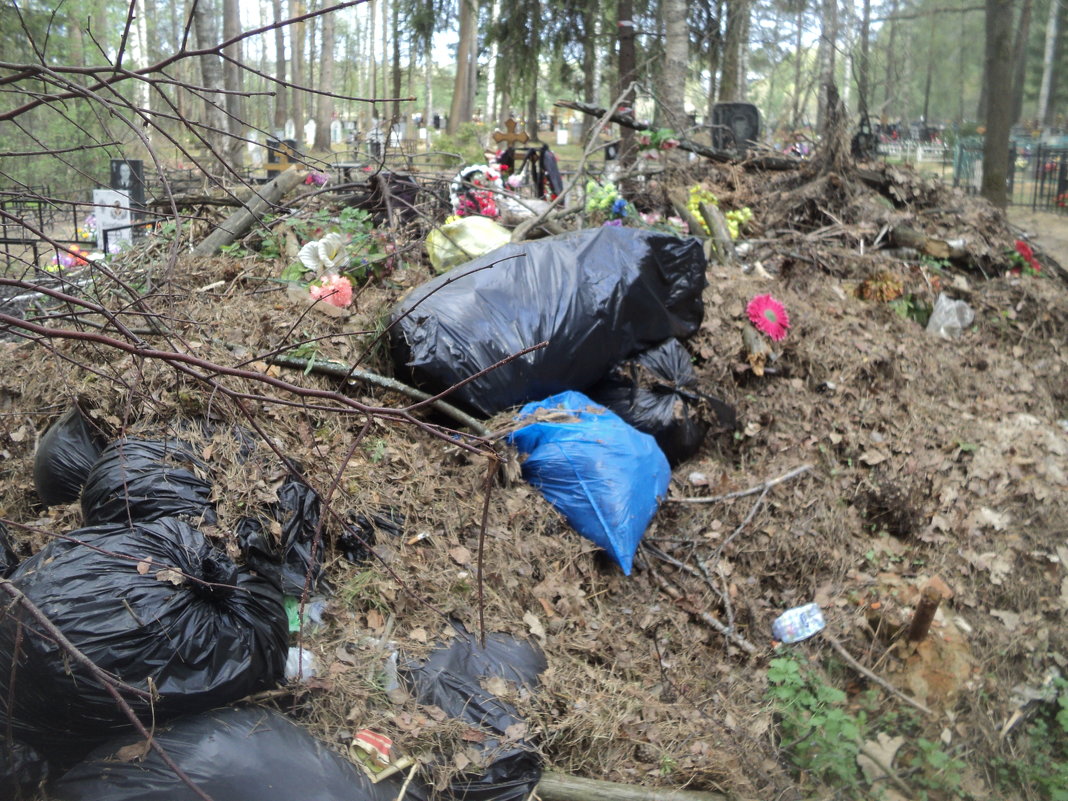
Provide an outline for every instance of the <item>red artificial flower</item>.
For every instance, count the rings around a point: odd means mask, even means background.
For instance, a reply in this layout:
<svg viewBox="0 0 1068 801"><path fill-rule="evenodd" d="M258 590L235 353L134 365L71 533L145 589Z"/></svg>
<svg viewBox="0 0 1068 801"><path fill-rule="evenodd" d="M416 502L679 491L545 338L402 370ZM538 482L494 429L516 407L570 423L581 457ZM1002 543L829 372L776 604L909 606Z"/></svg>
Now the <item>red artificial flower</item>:
<svg viewBox="0 0 1068 801"><path fill-rule="evenodd" d="M746 310L749 319L756 328L774 341L780 341L785 338L788 329L790 325L789 317L784 305L769 294L754 296L748 304Z"/></svg>

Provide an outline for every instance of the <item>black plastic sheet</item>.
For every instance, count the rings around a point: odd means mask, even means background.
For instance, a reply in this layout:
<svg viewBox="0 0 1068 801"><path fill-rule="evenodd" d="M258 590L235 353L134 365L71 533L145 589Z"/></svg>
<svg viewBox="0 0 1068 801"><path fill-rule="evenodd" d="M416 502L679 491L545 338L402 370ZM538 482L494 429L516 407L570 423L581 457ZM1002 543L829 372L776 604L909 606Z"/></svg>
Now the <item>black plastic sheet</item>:
<svg viewBox="0 0 1068 801"><path fill-rule="evenodd" d="M383 532L393 537L402 536L404 532L405 516L392 508L379 513L372 513L368 515L361 513L350 514L348 521L336 542L336 546L345 559L356 564L366 564L372 560L371 548L378 542L378 534Z"/></svg>
<svg viewBox="0 0 1068 801"><path fill-rule="evenodd" d="M28 801L36 797L36 789L48 774L48 765L44 758L33 748L16 740L9 740L0 733L0 798L12 801Z"/></svg>
<svg viewBox="0 0 1068 801"><path fill-rule="evenodd" d="M697 453L714 417L719 428L734 429L736 418L735 410L723 401L700 392L689 353L678 339L670 339L659 345L614 365L606 378L590 390L589 397L610 409L640 431L653 435L673 467Z"/></svg>
<svg viewBox="0 0 1068 801"><path fill-rule="evenodd" d="M316 547L315 534L321 520L321 505L319 495L300 479L290 475L277 491L277 502L264 507L262 515L240 519L236 527L236 534L242 546L247 564L259 573L276 576L286 595L301 596L307 586L309 593L316 590L322 576L323 536ZM278 534L272 531L272 523L278 523Z"/></svg>
<svg viewBox="0 0 1068 801"><path fill-rule="evenodd" d="M7 577L15 570L19 563L19 558L15 552L10 534L4 524L0 521L0 577Z"/></svg>
<svg viewBox="0 0 1068 801"><path fill-rule="evenodd" d="M54 422L40 439L35 453L34 464L34 483L38 495L46 506L69 503L77 500L91 468L99 457L104 446L104 439L86 420L76 403L64 415Z"/></svg>
<svg viewBox="0 0 1068 801"><path fill-rule="evenodd" d="M614 363L672 337L685 337L695 332L702 321L706 261L699 240L622 227L605 227L501 247L417 288L391 313L391 346L395 365L409 367L414 381L436 391L446 389L520 351L544 341L549 345L503 365L457 389L449 398L487 415L566 390L585 390L600 381Z"/></svg>
<svg viewBox="0 0 1068 801"><path fill-rule="evenodd" d="M374 785L359 768L334 753L299 726L274 711L255 707L221 709L181 719L155 733L154 739L199 788L218 801L396 801L405 774L389 777ZM198 797L161 759L153 749L142 761L123 761L113 758L120 748L144 740L130 737L117 739L97 749L49 787L49 798L58 801L199 801Z"/></svg>
<svg viewBox="0 0 1068 801"><path fill-rule="evenodd" d="M166 518L154 522L86 528L53 542L21 564L10 579L83 654L105 671L144 691L151 687L159 694L154 704L130 695L126 700L146 723L223 705L275 685L282 677L288 642L288 628L280 590L273 582L236 565L210 544L203 534L178 519ZM7 709L13 734L49 753L76 751L131 727L111 696L85 668L72 661L60 645L46 635L20 604L0 618L0 699L11 699ZM14 643L21 638L13 671Z"/></svg>
<svg viewBox="0 0 1068 801"><path fill-rule="evenodd" d="M210 525L217 520L210 498L212 487L207 475L207 467L194 453L191 446L179 440L152 440L122 438L107 446L89 472L81 497L83 515L86 525L113 523L144 522L182 515Z"/></svg>
<svg viewBox="0 0 1068 801"><path fill-rule="evenodd" d="M484 649L476 637L463 631L449 643L437 647L424 662L404 665L399 673L420 703L439 707L449 716L461 719L487 736L474 747L482 754L486 763L478 774L464 774L451 782L446 792L449 798L468 801L521 801L529 796L541 777L541 761L529 739L513 736L525 723L514 706L483 688L484 680L491 678L503 679L529 691L535 687L547 663L541 650L531 642L517 639L507 634L488 633Z"/></svg>

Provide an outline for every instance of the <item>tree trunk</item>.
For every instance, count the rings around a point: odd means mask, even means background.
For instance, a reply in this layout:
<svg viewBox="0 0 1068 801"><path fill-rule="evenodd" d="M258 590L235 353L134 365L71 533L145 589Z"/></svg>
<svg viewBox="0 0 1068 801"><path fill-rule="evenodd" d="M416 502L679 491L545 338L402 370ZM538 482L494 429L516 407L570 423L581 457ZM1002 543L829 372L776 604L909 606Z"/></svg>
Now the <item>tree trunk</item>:
<svg viewBox="0 0 1068 801"><path fill-rule="evenodd" d="M636 68L635 27L633 11L633 0L617 0L618 52L617 74L618 78L616 97L622 96L621 106L625 107L628 114L634 115L633 107L635 96L635 88L631 85L635 82L637 73ZM633 129L623 128L621 132L621 143L618 157L623 164L632 163L635 158L634 133Z"/></svg>
<svg viewBox="0 0 1068 801"><path fill-rule="evenodd" d="M243 165L246 148L242 139L244 135L244 119L242 98L239 93L243 90L243 71L234 61L240 62L244 59L240 42L229 47L224 51L228 58L223 64L223 75L225 88L227 92L225 103L227 118L227 129L230 135L228 156L230 163L239 168ZM223 39L228 40L239 35L241 31L239 0L223 0Z"/></svg>
<svg viewBox="0 0 1068 801"><path fill-rule="evenodd" d="M432 38L428 38L425 43L425 51L424 55L425 65L424 85L425 99L424 115L422 124L427 130L427 144L429 144L432 129L433 117L433 98L432 87L433 65L433 49Z"/></svg>
<svg viewBox="0 0 1068 801"><path fill-rule="evenodd" d="M583 102L592 105L597 105L596 88L599 84L597 72L598 60L595 32L596 21L600 11L598 2L589 2L583 7L582 16L582 40ZM596 121L589 117L584 116L582 122L582 131L584 137L588 135Z"/></svg>
<svg viewBox="0 0 1068 801"><path fill-rule="evenodd" d="M304 52L305 24L301 22L290 26L290 36L291 52L290 71L295 87L292 92L292 108L295 127L295 138L298 143L298 149L303 150L304 146L304 131L307 118L305 107L303 88L305 84L305 57ZM304 13L304 0L289 0L290 16L298 16Z"/></svg>
<svg viewBox="0 0 1068 801"><path fill-rule="evenodd" d="M870 60L871 0L863 0L860 34L860 49L858 69L858 91L859 99L858 106L864 113L868 112L869 106Z"/></svg>
<svg viewBox="0 0 1068 801"><path fill-rule="evenodd" d="M1043 54L1043 67L1037 109L1037 119L1042 126L1051 126L1054 118L1054 105L1052 101L1054 95L1055 79L1057 66L1058 36L1062 12L1066 5L1065 0L1050 0L1049 14L1047 21Z"/></svg>
<svg viewBox="0 0 1068 801"><path fill-rule="evenodd" d="M895 104L897 95L895 91L897 77L895 68L898 60L894 57L897 28L896 17L898 6L898 0L891 0L889 15L890 19L888 38L885 61L885 75L883 85L883 104L884 116L890 112Z"/></svg>
<svg viewBox="0 0 1068 801"><path fill-rule="evenodd" d="M715 28L709 31L708 52L708 67L709 79L707 95L706 125L711 123L714 107L716 103L720 84L717 79L721 61L723 48L722 21L723 0L715 0L715 5L712 11Z"/></svg>
<svg viewBox="0 0 1068 801"><path fill-rule="evenodd" d="M988 83L987 117L983 159L983 170L981 194L997 207L1004 208L1008 200L1006 191L1009 165L1008 152L1012 110L1013 0L986 0L986 18L985 71Z"/></svg>
<svg viewBox="0 0 1068 801"><path fill-rule="evenodd" d="M283 133L288 114L286 98L288 90L285 86L274 84L275 98L273 120L274 132L280 139ZM281 27L276 27L274 31L275 55L275 78L280 81L286 81L286 66L284 32ZM272 0L274 20L276 26L280 23L283 17L282 4L281 0Z"/></svg>
<svg viewBox="0 0 1068 801"><path fill-rule="evenodd" d="M1026 73L1029 35L1032 16L1032 0L1023 0L1013 51L1013 73L1011 123L1016 124L1022 115L1023 98Z"/></svg>
<svg viewBox="0 0 1068 801"><path fill-rule="evenodd" d="M661 84L659 93L663 126L680 133L688 127L685 106L685 91L689 62L689 30L687 22L687 0L662 0L665 22L665 35L664 60L660 75Z"/></svg>
<svg viewBox="0 0 1068 801"><path fill-rule="evenodd" d="M477 40L477 0L459 0L460 10L459 40L457 46L457 63L453 94L447 126L447 132L450 136L455 134L460 123L469 121L472 102L468 94L470 90L470 71L472 67L470 56L473 42Z"/></svg>
<svg viewBox="0 0 1068 801"><path fill-rule="evenodd" d="M208 148L212 159L219 164L229 164L227 142L227 120L224 110L225 100L216 92L224 86L222 63L217 55L210 54L199 57L202 83L205 88L204 96L205 106L203 124L207 127L198 129ZM195 7L193 18L198 47L205 48L216 46L219 42L216 26L212 22L217 19L206 1L202 0ZM210 163L201 165L211 172L216 165Z"/></svg>
<svg viewBox="0 0 1068 801"><path fill-rule="evenodd" d="M334 54L336 33L335 27L335 12L322 16L321 64L318 88L322 91L330 92L334 91L335 62ZM321 94L316 96L316 129L314 147L316 151L330 153L332 144L331 127L334 111L334 99L326 95Z"/></svg>
<svg viewBox="0 0 1068 801"><path fill-rule="evenodd" d="M393 46L392 51L392 93L394 98L391 111L392 125L399 126L401 119L401 112L400 101L402 76L400 43L401 41L399 0L394 0L392 11Z"/></svg>
<svg viewBox="0 0 1068 801"><path fill-rule="evenodd" d="M838 32L837 0L822 0L821 19L821 34L818 48L819 82L817 117L817 131L823 132L828 119L829 87L835 83L836 51Z"/></svg>
<svg viewBox="0 0 1068 801"><path fill-rule="evenodd" d="M729 102L741 100L743 96L742 86L744 79L742 72L744 40L748 27L747 23L750 10L750 0L727 0L727 18L722 69L719 91L719 97L721 101Z"/></svg>
<svg viewBox="0 0 1068 801"><path fill-rule="evenodd" d="M490 125L495 125L498 118L497 96L498 92L497 77L497 67L499 52L499 44L495 37L490 46L490 51L486 69L487 75L487 107L483 119ZM500 0L492 0L490 23L492 29L496 27L499 18Z"/></svg>
<svg viewBox="0 0 1068 801"><path fill-rule="evenodd" d="M791 124L795 131L801 128L801 115L803 108L801 104L802 90L802 65L804 52L803 45L804 17L807 3L803 0L797 5L796 14L794 52L794 86L792 102Z"/></svg>

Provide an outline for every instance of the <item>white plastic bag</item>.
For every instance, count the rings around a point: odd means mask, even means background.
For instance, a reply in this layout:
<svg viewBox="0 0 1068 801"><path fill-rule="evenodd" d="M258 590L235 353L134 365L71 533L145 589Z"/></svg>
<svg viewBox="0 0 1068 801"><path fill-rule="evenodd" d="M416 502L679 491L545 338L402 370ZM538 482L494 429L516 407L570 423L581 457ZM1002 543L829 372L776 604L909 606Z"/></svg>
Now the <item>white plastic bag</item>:
<svg viewBox="0 0 1068 801"><path fill-rule="evenodd" d="M974 320L974 312L966 302L950 298L944 293L940 293L937 299L926 329L928 332L937 334L945 339L954 339L960 337L964 329L971 325Z"/></svg>

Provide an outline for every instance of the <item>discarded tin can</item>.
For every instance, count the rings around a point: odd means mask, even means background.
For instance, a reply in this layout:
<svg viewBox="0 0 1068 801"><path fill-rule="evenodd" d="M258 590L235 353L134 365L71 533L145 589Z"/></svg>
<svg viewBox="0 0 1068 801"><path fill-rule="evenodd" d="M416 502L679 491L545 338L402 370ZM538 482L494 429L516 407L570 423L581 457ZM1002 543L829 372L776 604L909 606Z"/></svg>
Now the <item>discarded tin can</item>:
<svg viewBox="0 0 1068 801"><path fill-rule="evenodd" d="M820 608L817 603L810 603L805 605L789 609L777 618L772 625L772 632L775 639L783 643L793 643L813 636L825 627L825 621Z"/></svg>

